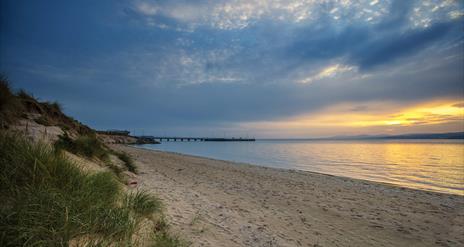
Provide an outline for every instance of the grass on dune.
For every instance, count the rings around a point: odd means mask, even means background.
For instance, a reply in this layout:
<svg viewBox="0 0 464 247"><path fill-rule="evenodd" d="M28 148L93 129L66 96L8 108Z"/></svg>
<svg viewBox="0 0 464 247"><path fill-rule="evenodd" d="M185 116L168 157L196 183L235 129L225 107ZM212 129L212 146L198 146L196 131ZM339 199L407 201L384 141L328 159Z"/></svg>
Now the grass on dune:
<svg viewBox="0 0 464 247"><path fill-rule="evenodd" d="M63 149L75 154L82 155L88 158L97 158L107 163L107 164L117 175L123 171L119 168L111 163L109 157L110 154L116 155L124 164L128 171L135 173L137 173L137 169L131 156L125 153L112 150L107 147L99 140L95 134L82 135L74 139L70 138L67 134L63 134L55 143L54 146L57 151Z"/></svg>
<svg viewBox="0 0 464 247"><path fill-rule="evenodd" d="M90 135L95 134L95 131L85 125L63 113L63 108L61 104L57 102L41 102L30 94L23 90L20 90L16 93L13 91L7 78L0 75L0 128L5 129L12 125L16 124L19 120L30 117L32 112L35 116L39 115L39 117L33 120L42 125L49 126L58 126L65 130L70 130L81 135Z"/></svg>
<svg viewBox="0 0 464 247"><path fill-rule="evenodd" d="M177 237L173 237L166 233L167 232L161 232L163 233L155 234L155 235L153 239L153 247L169 247L180 246L184 246L186 245L184 242L184 241Z"/></svg>
<svg viewBox="0 0 464 247"><path fill-rule="evenodd" d="M120 160L124 162L124 164L128 170L129 171L135 173L137 173L137 167L136 167L132 158L132 157L127 154L123 152L118 152L114 151L113 154L115 154Z"/></svg>
<svg viewBox="0 0 464 247"><path fill-rule="evenodd" d="M135 192L127 194L124 201L127 206L137 214L141 216L148 216L152 214L153 212L160 211L161 209L161 202L155 197L150 194L144 192L138 191Z"/></svg>
<svg viewBox="0 0 464 247"><path fill-rule="evenodd" d="M99 141L95 134L83 135L80 136L75 139L70 138L67 134L63 134L59 138L55 143L54 146L56 150L64 149L70 152L75 154L82 155L88 158L92 158L95 157L103 161L108 161L109 157L108 158L109 153L108 149L104 145L104 144Z"/></svg>
<svg viewBox="0 0 464 247"><path fill-rule="evenodd" d="M61 152L56 152L49 146L42 144L33 144L20 136L1 131L0 136L0 215L0 246L67 246L71 240L80 239L79 244L84 246L97 245L130 246L134 244L133 236L142 220L154 214L161 214L161 204L154 196L143 192L124 193L120 184L112 173L108 172L92 173L85 173L68 160ZM153 229L153 246L178 246L182 244L178 239L169 236L166 231L166 225L161 221L162 228Z"/></svg>

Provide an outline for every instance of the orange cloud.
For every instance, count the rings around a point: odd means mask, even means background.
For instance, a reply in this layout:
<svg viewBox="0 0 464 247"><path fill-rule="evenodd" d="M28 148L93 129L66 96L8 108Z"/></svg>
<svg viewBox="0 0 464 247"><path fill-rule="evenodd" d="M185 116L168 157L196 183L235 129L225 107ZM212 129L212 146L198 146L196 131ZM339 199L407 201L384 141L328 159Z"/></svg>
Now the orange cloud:
<svg viewBox="0 0 464 247"><path fill-rule="evenodd" d="M448 101L434 101L406 107L402 107L391 103L379 102L372 102L368 105L346 104L331 107L319 112L293 118L275 121L246 123L246 127L271 130L271 129L292 131L300 133L316 133L320 132L341 134L366 133L376 134L371 131L389 132L394 128L401 134L401 128L407 128L409 133L415 128L419 131L464 131L464 102ZM450 127L450 123L454 123L453 128Z"/></svg>

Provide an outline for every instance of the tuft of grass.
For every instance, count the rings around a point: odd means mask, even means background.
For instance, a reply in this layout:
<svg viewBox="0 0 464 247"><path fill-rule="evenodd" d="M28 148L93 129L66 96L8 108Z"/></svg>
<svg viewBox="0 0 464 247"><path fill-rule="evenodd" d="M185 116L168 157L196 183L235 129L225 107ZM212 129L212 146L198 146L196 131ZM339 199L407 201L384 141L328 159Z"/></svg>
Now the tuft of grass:
<svg viewBox="0 0 464 247"><path fill-rule="evenodd" d="M57 117L63 117L62 109L63 109L62 105L58 102L57 101L51 102L45 101L47 102L42 102L41 104L44 108L46 112L50 115Z"/></svg>
<svg viewBox="0 0 464 247"><path fill-rule="evenodd" d="M133 160L131 156L126 153L122 152L118 152L114 151L113 154L115 154L120 160L124 162L124 164L130 172L137 173L137 168L135 165Z"/></svg>
<svg viewBox="0 0 464 247"><path fill-rule="evenodd" d="M97 138L95 134L82 135L78 137L74 140L66 134L59 136L59 139L55 142L54 146L57 151L63 149L75 154L82 155L86 157L91 158L95 157L103 161L107 162L109 159L109 151L101 141Z"/></svg>
<svg viewBox="0 0 464 247"><path fill-rule="evenodd" d="M53 109L58 112L62 113L63 111L63 106L58 101L54 101L54 102L49 103L52 109Z"/></svg>
<svg viewBox="0 0 464 247"><path fill-rule="evenodd" d="M125 204L130 208L137 214L141 216L147 216L152 215L152 214L157 212L161 212L162 206L161 202L155 197L150 194L147 193L142 191L138 191L136 192L130 193L126 195L125 200Z"/></svg>
<svg viewBox="0 0 464 247"><path fill-rule="evenodd" d="M0 246L68 246L71 241L77 241L79 245L86 246L92 245L103 246L109 245L116 246L132 246L135 241L133 237L142 219L154 213L161 213L161 204L156 198L144 192L124 193L120 184L112 173L105 172L89 174L82 171L62 154L43 144L32 144L23 137L0 131L0 201ZM176 238L171 238L167 233L167 224L163 223L153 230L158 237L153 240L154 246L180 246L181 242Z"/></svg>
<svg viewBox="0 0 464 247"><path fill-rule="evenodd" d="M33 95L29 93L22 89L20 89L17 94L17 95L21 100L36 101L38 100L36 99L35 99Z"/></svg>
<svg viewBox="0 0 464 247"><path fill-rule="evenodd" d="M185 246L189 246L189 244L177 237L174 237L170 235L166 232L160 232L162 233L155 234L153 238L153 242L154 242L152 246L155 247L174 247Z"/></svg>
<svg viewBox="0 0 464 247"><path fill-rule="evenodd" d="M124 170L118 166L116 165L115 165L109 161L107 162L106 163L107 167L122 181L122 179L121 175Z"/></svg>

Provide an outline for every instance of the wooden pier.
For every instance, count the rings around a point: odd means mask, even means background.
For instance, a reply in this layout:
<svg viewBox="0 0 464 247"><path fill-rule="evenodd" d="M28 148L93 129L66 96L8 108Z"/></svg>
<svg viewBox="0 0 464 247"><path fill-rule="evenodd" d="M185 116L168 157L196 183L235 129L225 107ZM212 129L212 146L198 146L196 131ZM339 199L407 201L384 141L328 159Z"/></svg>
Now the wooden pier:
<svg viewBox="0 0 464 247"><path fill-rule="evenodd" d="M138 138L149 139L150 139L161 142L165 141L168 142L236 142L245 141L249 142L251 141L255 141L255 138L243 138L241 137L237 138L231 137L233 138L221 138L201 137L184 137L164 136L141 136Z"/></svg>

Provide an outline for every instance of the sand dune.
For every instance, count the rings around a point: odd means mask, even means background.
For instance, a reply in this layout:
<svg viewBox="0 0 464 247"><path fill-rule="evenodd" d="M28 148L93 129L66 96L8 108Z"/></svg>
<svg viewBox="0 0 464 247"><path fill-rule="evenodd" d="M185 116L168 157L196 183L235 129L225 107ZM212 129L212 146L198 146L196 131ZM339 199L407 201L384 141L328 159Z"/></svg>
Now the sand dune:
<svg viewBox="0 0 464 247"><path fill-rule="evenodd" d="M118 145L113 147L130 153L135 159L140 171L141 188L158 194L164 200L173 230L192 242L192 246L464 246L464 197L402 188L371 182L307 172L282 170L176 154L146 150L126 146Z"/></svg>

